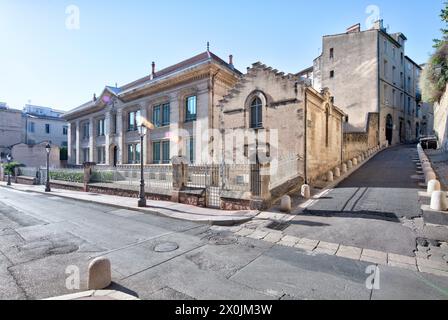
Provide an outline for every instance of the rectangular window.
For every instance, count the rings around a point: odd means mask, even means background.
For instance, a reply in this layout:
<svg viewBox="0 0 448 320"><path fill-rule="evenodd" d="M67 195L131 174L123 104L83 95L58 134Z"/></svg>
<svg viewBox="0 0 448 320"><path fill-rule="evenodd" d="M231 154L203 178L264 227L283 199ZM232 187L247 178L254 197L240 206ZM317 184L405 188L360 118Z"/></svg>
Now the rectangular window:
<svg viewBox="0 0 448 320"><path fill-rule="evenodd" d="M140 119L140 110L136 111L129 112L128 117L128 131L136 131L139 129L137 128L139 117Z"/></svg>
<svg viewBox="0 0 448 320"><path fill-rule="evenodd" d="M29 124L28 131L34 133L35 131L35 124L34 122L30 122Z"/></svg>
<svg viewBox="0 0 448 320"><path fill-rule="evenodd" d="M97 136L104 136L105 134L105 119L101 119L97 121Z"/></svg>
<svg viewBox="0 0 448 320"><path fill-rule="evenodd" d="M102 147L97 147L97 163L100 164L104 164L105 162L105 148L104 146Z"/></svg>
<svg viewBox="0 0 448 320"><path fill-rule="evenodd" d="M50 124L45 124L45 132L46 134L50 134Z"/></svg>
<svg viewBox="0 0 448 320"><path fill-rule="evenodd" d="M82 149L83 153L83 162L89 162L90 160L89 161L90 156L90 152L89 148L84 148Z"/></svg>
<svg viewBox="0 0 448 320"><path fill-rule="evenodd" d="M115 134L117 133L117 116L118 115L114 114L112 116L112 133Z"/></svg>
<svg viewBox="0 0 448 320"><path fill-rule="evenodd" d="M134 163L134 145L132 144L128 144L127 148L128 160L128 164L130 164Z"/></svg>
<svg viewBox="0 0 448 320"><path fill-rule="evenodd" d="M186 121L195 121L197 118L197 97L195 96L191 96L186 99Z"/></svg>
<svg viewBox="0 0 448 320"><path fill-rule="evenodd" d="M386 60L384 60L384 68L383 72L384 74L384 78L386 78L387 80L388 76L388 61Z"/></svg>
<svg viewBox="0 0 448 320"><path fill-rule="evenodd" d="M83 131L83 139L89 139L90 135L90 127L89 123L85 123L82 125Z"/></svg>
<svg viewBox="0 0 448 320"><path fill-rule="evenodd" d="M63 135L68 135L68 126L63 126Z"/></svg>
<svg viewBox="0 0 448 320"><path fill-rule="evenodd" d="M170 163L170 141L162 141L162 162L163 164L167 164Z"/></svg>
<svg viewBox="0 0 448 320"><path fill-rule="evenodd" d="M395 76L396 72L396 68L397 67L393 66L392 71L392 80L394 85L395 85L396 75Z"/></svg>
<svg viewBox="0 0 448 320"><path fill-rule="evenodd" d="M141 163L141 147L140 143L139 143L134 146L135 152L134 159L134 163L139 164Z"/></svg>
<svg viewBox="0 0 448 320"><path fill-rule="evenodd" d="M333 59L334 57L334 48L330 48L330 59Z"/></svg>
<svg viewBox="0 0 448 320"><path fill-rule="evenodd" d="M159 164L161 159L160 154L160 149L161 143L159 142L153 142L153 163L155 164Z"/></svg>
<svg viewBox="0 0 448 320"><path fill-rule="evenodd" d="M195 162L195 141L194 137L189 137L187 141L187 149L186 147L187 152L187 156L191 164Z"/></svg>
<svg viewBox="0 0 448 320"><path fill-rule="evenodd" d="M334 72L335 74L334 70L331 70L330 73L330 78L334 78Z"/></svg>
<svg viewBox="0 0 448 320"><path fill-rule="evenodd" d="M155 106L153 109L153 117L152 121L155 127L160 127L161 125L161 113L160 106Z"/></svg>
<svg viewBox="0 0 448 320"><path fill-rule="evenodd" d="M163 105L162 122L162 126L166 126L170 125L170 104L165 104Z"/></svg>

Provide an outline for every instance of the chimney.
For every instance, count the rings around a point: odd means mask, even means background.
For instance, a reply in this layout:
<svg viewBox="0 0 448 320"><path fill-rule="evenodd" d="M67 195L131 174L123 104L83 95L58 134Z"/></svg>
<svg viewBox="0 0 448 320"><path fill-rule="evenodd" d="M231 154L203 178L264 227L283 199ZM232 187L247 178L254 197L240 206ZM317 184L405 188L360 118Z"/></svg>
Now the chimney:
<svg viewBox="0 0 448 320"><path fill-rule="evenodd" d="M346 33L359 33L361 30L361 24L359 23L357 24L356 24L347 28Z"/></svg>
<svg viewBox="0 0 448 320"><path fill-rule="evenodd" d="M233 67L233 55L229 55L229 65Z"/></svg>
<svg viewBox="0 0 448 320"><path fill-rule="evenodd" d="M153 60L152 65L152 75L154 78L155 74L155 63Z"/></svg>
<svg viewBox="0 0 448 320"><path fill-rule="evenodd" d="M96 94L94 92L93 97L93 101L96 102L97 100Z"/></svg>
<svg viewBox="0 0 448 320"><path fill-rule="evenodd" d="M372 29L379 30L384 30L383 21L382 19L378 20L373 23L373 25Z"/></svg>

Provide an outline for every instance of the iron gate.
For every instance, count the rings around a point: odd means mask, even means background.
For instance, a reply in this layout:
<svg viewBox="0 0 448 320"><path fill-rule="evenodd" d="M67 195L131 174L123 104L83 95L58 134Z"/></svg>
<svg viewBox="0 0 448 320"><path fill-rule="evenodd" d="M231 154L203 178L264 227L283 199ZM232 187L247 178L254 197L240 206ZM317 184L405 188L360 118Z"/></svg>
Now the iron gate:
<svg viewBox="0 0 448 320"><path fill-rule="evenodd" d="M187 186L193 188L203 188L205 191L206 206L209 207L220 208L220 165L189 165L188 170L188 175Z"/></svg>

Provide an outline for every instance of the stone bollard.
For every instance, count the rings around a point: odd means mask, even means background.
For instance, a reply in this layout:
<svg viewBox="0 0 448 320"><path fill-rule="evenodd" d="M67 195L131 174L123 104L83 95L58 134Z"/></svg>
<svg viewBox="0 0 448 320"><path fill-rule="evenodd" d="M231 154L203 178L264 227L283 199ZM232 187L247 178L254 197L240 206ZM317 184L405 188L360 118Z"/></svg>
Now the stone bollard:
<svg viewBox="0 0 448 320"><path fill-rule="evenodd" d="M350 159L347 163L347 167L348 169L352 169L353 167L353 163Z"/></svg>
<svg viewBox="0 0 448 320"><path fill-rule="evenodd" d="M440 191L436 191L432 193L431 199L431 203L430 207L432 210L439 211L446 211L448 208L447 201L446 196L447 198L446 192Z"/></svg>
<svg viewBox="0 0 448 320"><path fill-rule="evenodd" d="M359 159L355 158L352 160L353 166L357 166L358 164L358 160Z"/></svg>
<svg viewBox="0 0 448 320"><path fill-rule="evenodd" d="M426 167L431 168L431 164L429 162L425 162L421 164L421 167L424 168Z"/></svg>
<svg viewBox="0 0 448 320"><path fill-rule="evenodd" d="M341 171L339 167L336 167L334 170L334 176L338 178L341 176Z"/></svg>
<svg viewBox="0 0 448 320"><path fill-rule="evenodd" d="M291 200L290 196L286 195L281 198L281 203L280 210L283 212L291 212L292 208Z"/></svg>
<svg viewBox="0 0 448 320"><path fill-rule="evenodd" d="M426 166L422 168L423 173L426 175L427 172L430 172L434 170L429 166Z"/></svg>
<svg viewBox="0 0 448 320"><path fill-rule="evenodd" d="M432 180L433 180L437 179L436 175L433 171L429 171L427 173L426 171L425 177L425 181L427 185L431 179Z"/></svg>
<svg viewBox="0 0 448 320"><path fill-rule="evenodd" d="M342 174L348 173L347 172L347 164L345 163L342 164L342 169L341 170Z"/></svg>
<svg viewBox="0 0 448 320"><path fill-rule="evenodd" d="M432 196L432 193L436 191L441 191L441 186L439 181L434 179L428 182L427 191L428 195L431 196Z"/></svg>
<svg viewBox="0 0 448 320"><path fill-rule="evenodd" d="M334 180L334 176L332 171L328 171L326 175L326 181L329 182L333 182Z"/></svg>
<svg viewBox="0 0 448 320"><path fill-rule="evenodd" d="M112 283L111 276L111 264L109 259L102 257L94 259L89 265L88 270L88 290L101 290L106 288Z"/></svg>
<svg viewBox="0 0 448 320"><path fill-rule="evenodd" d="M301 190L301 194L303 198L308 199L312 196L311 195L310 186L306 184L304 184L303 186L302 184Z"/></svg>
<svg viewBox="0 0 448 320"><path fill-rule="evenodd" d="M362 163L363 161L363 160L362 156L359 156L358 159L358 163Z"/></svg>

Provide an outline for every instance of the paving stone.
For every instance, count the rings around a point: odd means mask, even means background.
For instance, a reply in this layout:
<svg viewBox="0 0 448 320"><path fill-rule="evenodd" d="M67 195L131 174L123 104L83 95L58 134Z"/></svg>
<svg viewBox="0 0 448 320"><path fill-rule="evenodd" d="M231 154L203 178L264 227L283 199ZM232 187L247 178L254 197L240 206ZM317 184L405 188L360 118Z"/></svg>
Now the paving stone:
<svg viewBox="0 0 448 320"><path fill-rule="evenodd" d="M448 272L448 264L445 262L436 261L432 260L417 258L417 264L420 270L420 267L427 268L435 269Z"/></svg>
<svg viewBox="0 0 448 320"><path fill-rule="evenodd" d="M269 232L265 232L260 230L257 230L255 231L249 235L248 236L248 237L253 239L260 240L264 238L268 233Z"/></svg>
<svg viewBox="0 0 448 320"><path fill-rule="evenodd" d="M266 235L263 240L268 242L275 243L279 242L283 236L282 233L277 233L271 232Z"/></svg>
<svg viewBox="0 0 448 320"><path fill-rule="evenodd" d="M326 242L320 241L315 251L315 252L320 253L332 255L335 255L338 250L339 246L339 244L337 244Z"/></svg>
<svg viewBox="0 0 448 320"><path fill-rule="evenodd" d="M390 253L388 255L388 262L389 262L412 265L416 266L416 258L407 256Z"/></svg>
<svg viewBox="0 0 448 320"><path fill-rule="evenodd" d="M361 248L354 247L341 245L340 246L336 254L337 256L355 260L359 260L361 258L362 250Z"/></svg>
<svg viewBox="0 0 448 320"><path fill-rule="evenodd" d="M304 244L298 243L293 247L300 249L311 252L315 249L315 246ZM318 253L323 253L323 254L326 252L320 252Z"/></svg>
<svg viewBox="0 0 448 320"><path fill-rule="evenodd" d="M416 264L409 264L397 262L392 261L388 261L388 266L400 268L402 268L414 271L418 271Z"/></svg>
<svg viewBox="0 0 448 320"><path fill-rule="evenodd" d="M362 261L375 263L383 265L387 265L387 253L379 251L367 249L363 249L360 260Z"/></svg>
<svg viewBox="0 0 448 320"><path fill-rule="evenodd" d="M251 234L256 230L253 229L243 228L237 232L236 235L238 235L244 237L245 237Z"/></svg>
<svg viewBox="0 0 448 320"><path fill-rule="evenodd" d="M284 236L278 244L281 245L287 246L294 247L295 245L300 239L296 237L290 236L286 235L288 236Z"/></svg>

